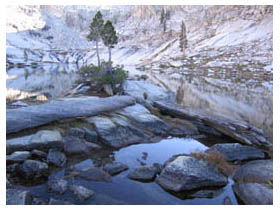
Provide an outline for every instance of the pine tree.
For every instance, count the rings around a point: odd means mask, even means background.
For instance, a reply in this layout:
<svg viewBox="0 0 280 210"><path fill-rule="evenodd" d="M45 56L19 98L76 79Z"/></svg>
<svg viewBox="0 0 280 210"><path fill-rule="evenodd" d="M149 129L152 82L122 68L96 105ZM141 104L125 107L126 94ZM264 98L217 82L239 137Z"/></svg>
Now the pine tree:
<svg viewBox="0 0 280 210"><path fill-rule="evenodd" d="M112 25L111 21L107 21L104 26L100 33L101 35L101 37L105 46L107 46L109 51L109 68L108 70L110 74L112 74L111 53L111 48L113 48L115 44L119 43L118 42L118 38L116 34L116 32L113 25Z"/></svg>
<svg viewBox="0 0 280 210"><path fill-rule="evenodd" d="M90 32L87 37L88 40L91 41L95 41L96 43L97 56L98 62L98 66L100 66L100 61L99 52L98 43L101 37L100 33L104 25L104 21L102 17L102 15L100 11L98 11L95 16L92 20L90 27Z"/></svg>
<svg viewBox="0 0 280 210"><path fill-rule="evenodd" d="M185 50L187 47L187 43L186 32L186 28L184 23L182 20L181 26L180 41L179 45L182 52L183 52L183 56L185 56Z"/></svg>

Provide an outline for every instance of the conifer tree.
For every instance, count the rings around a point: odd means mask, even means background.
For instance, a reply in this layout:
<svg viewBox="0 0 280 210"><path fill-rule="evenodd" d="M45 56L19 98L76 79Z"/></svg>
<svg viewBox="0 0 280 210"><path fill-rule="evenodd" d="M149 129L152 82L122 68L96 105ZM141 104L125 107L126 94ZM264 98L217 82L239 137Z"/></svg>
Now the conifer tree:
<svg viewBox="0 0 280 210"><path fill-rule="evenodd" d="M111 21L107 21L104 26L102 30L101 31L101 37L105 46L107 46L109 51L109 69L108 69L110 74L112 74L112 70L111 55L111 48L113 48L115 44L119 43L118 42L118 38L116 34L116 32L113 25L112 25Z"/></svg>
<svg viewBox="0 0 280 210"><path fill-rule="evenodd" d="M90 32L87 37L88 40L91 41L95 41L96 45L97 55L98 62L98 66L100 66L100 61L99 52L98 43L101 37L100 33L104 25L104 21L102 15L100 11L98 11L95 16L96 17L93 17L90 27Z"/></svg>
<svg viewBox="0 0 280 210"><path fill-rule="evenodd" d="M187 46L186 30L186 28L184 23L182 20L181 26L180 41L179 45L182 52L183 52L183 56L185 56L185 50Z"/></svg>

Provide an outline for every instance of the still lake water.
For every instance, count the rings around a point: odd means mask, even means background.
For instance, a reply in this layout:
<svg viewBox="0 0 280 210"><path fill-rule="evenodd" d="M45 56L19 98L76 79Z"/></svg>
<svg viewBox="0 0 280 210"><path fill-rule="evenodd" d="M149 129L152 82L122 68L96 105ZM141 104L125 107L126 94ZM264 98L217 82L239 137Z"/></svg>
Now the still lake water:
<svg viewBox="0 0 280 210"><path fill-rule="evenodd" d="M188 154L195 151L203 151L209 147L207 147L194 139L174 138L168 138L156 143L133 145L123 148L117 151L110 151L102 153L102 155L94 154L92 156L74 163L67 163L68 168L80 170L86 169L95 166L101 166L109 162L117 161L128 165L129 169L113 177L112 182L108 183L102 182L96 182L77 179L68 180L75 184L81 185L96 192L89 200L83 202L79 201L68 191L63 195L59 195L46 192L46 183L29 187L21 186L17 187L30 190L33 195L46 199L50 198L50 197L61 200L69 201L75 204L99 204L103 205L120 204L139 204L176 205L190 204L201 205L218 205L223 204L224 197L229 197L233 204L237 204L237 202L231 187L234 182L229 178L229 184L217 191L217 195L213 198L197 198L187 199L181 198L177 195L173 195L163 190L159 185L154 182L144 183L132 180L127 177L128 173L144 164L163 163L175 154ZM67 170L67 168L53 173L50 177L57 178L62 178Z"/></svg>

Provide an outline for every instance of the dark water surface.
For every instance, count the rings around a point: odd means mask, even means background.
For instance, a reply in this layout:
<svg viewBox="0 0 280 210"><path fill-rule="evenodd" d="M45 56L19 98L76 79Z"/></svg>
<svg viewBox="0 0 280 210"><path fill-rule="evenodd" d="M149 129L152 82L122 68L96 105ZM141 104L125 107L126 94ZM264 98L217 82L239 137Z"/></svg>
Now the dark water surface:
<svg viewBox="0 0 280 210"><path fill-rule="evenodd" d="M204 198L182 199L177 195L173 195L163 190L159 185L154 182L146 183L130 180L127 176L130 171L144 164L163 163L173 155L183 153L188 154L195 151L203 151L208 148L204 145L193 139L175 138L168 138L156 143L133 145L123 148L118 151L109 152L99 156L93 155L93 157L86 159L74 164L68 164L68 167L74 169L81 170L89 168L93 166L101 166L109 162L116 161L127 164L129 166L129 170L123 172L113 177L112 182L108 183L102 182L98 182L75 179L68 180L68 182L84 186L85 187L94 191L94 195L89 200L82 202L77 200L72 193L67 191L64 195L59 195L46 192L46 184L42 184L34 186L25 187L21 185L19 188L29 189L33 195L46 199L52 198L69 201L75 204L102 204L106 205L115 204L155 204L159 205L170 204L194 204L198 205L203 204L208 205L217 204L215 205L223 204L223 200L227 196L232 200L233 204L238 204L231 188L233 181L229 178L229 184L220 190L217 196L213 198ZM64 178L67 168L50 174L52 178Z"/></svg>

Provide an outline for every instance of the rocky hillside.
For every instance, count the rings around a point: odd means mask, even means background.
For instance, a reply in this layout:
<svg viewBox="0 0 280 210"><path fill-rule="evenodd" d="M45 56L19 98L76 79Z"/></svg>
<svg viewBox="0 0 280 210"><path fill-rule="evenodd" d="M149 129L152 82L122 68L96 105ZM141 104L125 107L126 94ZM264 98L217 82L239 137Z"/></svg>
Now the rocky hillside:
<svg viewBox="0 0 280 210"><path fill-rule="evenodd" d="M212 50L207 60L197 61L206 66L215 66L214 58L218 57L222 64L230 64L236 60L240 60L240 65L247 63L251 66L260 61L267 70L271 70L272 58L272 6L114 6L110 7L78 6L11 6L7 8L9 14L14 14L7 17L6 27L7 35L7 61L13 63L20 63L26 61L35 62L39 61L46 62L79 62L83 63L96 62L94 46L85 39L91 19L97 10L101 10L105 19L112 20L119 35L120 41L114 50L113 58L115 62L127 65L148 65L157 66L161 64L174 66L183 65L178 41L181 21L185 21L189 46L187 52L188 59L200 52ZM160 15L162 8L170 11L170 18L167 22L167 29L164 34L160 23ZM107 59L106 49L103 49L103 59ZM234 58L228 58L229 54L234 55Z"/></svg>

